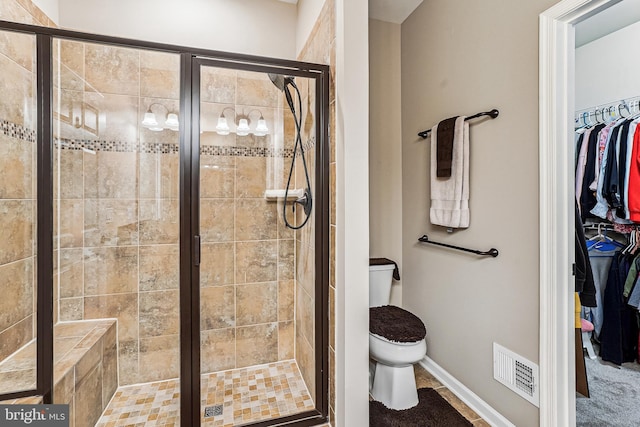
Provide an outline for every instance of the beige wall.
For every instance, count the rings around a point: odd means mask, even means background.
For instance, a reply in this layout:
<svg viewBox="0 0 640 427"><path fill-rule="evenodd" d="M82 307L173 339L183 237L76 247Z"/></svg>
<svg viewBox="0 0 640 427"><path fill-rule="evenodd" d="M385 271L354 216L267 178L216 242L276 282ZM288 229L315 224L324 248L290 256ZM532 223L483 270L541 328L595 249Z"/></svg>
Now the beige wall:
<svg viewBox="0 0 640 427"><path fill-rule="evenodd" d="M170 0L146 0L133 2L128 0L59 0L59 23L61 27L94 33L224 51L265 56L295 59L296 27L296 6L274 0L236 0L232 1L216 0L212 1L188 0L177 2Z"/></svg>
<svg viewBox="0 0 640 427"><path fill-rule="evenodd" d="M296 51L299 55L304 47L305 48L310 38L313 37L312 31L315 27L316 23L325 3L325 0L298 0L297 9L296 34Z"/></svg>
<svg viewBox="0 0 640 427"><path fill-rule="evenodd" d="M432 0L421 5L402 25L403 233L403 305L421 318L427 325L428 356L517 426L538 426L539 410L492 378L492 345L494 341L534 361L538 360L539 345L538 180L538 15L556 2L552 0L517 2L502 0L471 2L461 0ZM416 133L449 116L485 111L492 108L500 109L500 117L493 121L475 122L471 127L470 228L449 234L439 227L431 226L428 219L429 199L429 145L418 138ZM439 248L416 245L416 239L425 232L434 240L480 249L495 247L501 251L498 258L481 258Z"/></svg>
<svg viewBox="0 0 640 427"><path fill-rule="evenodd" d="M371 257L385 257L397 261L402 276L402 153L401 102L401 60L400 47L401 25L372 19L369 22L370 99L369 124L369 183L370 247L369 252ZM391 304L400 306L402 302L402 282L394 281L391 297Z"/></svg>

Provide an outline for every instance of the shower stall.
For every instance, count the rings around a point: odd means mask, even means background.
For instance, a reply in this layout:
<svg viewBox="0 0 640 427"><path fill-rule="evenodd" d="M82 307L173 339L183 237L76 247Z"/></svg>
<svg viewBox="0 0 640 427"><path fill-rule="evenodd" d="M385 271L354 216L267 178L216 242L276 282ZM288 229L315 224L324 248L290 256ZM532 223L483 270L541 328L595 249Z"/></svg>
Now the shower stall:
<svg viewBox="0 0 640 427"><path fill-rule="evenodd" d="M67 403L75 427L123 425L229 426L250 425L315 425L326 421L328 410L328 66L135 41L0 21L0 81L4 90L0 108L0 284L0 402L5 403Z"/></svg>

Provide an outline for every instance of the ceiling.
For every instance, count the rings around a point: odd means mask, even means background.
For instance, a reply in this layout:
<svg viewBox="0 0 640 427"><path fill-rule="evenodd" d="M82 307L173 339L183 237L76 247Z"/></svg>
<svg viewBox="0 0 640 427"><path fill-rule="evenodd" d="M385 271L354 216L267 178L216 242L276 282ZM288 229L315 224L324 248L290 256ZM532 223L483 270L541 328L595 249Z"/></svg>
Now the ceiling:
<svg viewBox="0 0 640 427"><path fill-rule="evenodd" d="M400 24L421 4L423 0L369 0L369 18Z"/></svg>
<svg viewBox="0 0 640 427"><path fill-rule="evenodd" d="M369 18L385 21L400 24L421 4L423 0L369 0ZM293 4L297 4L299 0L277 0L286 3Z"/></svg>
<svg viewBox="0 0 640 427"><path fill-rule="evenodd" d="M575 25L575 37L576 47L579 47L616 31L627 26L640 21L640 0L623 0L618 3Z"/></svg>

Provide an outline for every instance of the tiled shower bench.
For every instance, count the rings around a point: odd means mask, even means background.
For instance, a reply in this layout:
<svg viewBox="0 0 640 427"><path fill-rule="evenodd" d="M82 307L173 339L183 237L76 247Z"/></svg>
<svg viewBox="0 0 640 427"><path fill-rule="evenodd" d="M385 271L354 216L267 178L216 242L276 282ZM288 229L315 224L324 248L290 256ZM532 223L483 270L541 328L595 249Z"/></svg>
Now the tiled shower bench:
<svg viewBox="0 0 640 427"><path fill-rule="evenodd" d="M54 327L54 403L70 404L70 427L87 427L95 425L102 412L109 402L118 386L117 345L116 333L117 327L115 319L100 319L58 323ZM36 376L35 372L36 344L34 340L5 360L0 365L0 391L7 392L35 388ZM37 403L41 399L32 397L1 403Z"/></svg>

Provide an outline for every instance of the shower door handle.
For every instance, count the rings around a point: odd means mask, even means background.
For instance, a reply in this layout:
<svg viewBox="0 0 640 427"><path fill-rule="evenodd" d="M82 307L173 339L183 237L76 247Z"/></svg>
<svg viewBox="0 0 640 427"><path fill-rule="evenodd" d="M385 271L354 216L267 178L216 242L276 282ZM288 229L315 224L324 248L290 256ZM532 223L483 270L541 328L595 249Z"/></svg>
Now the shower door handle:
<svg viewBox="0 0 640 427"><path fill-rule="evenodd" d="M198 266L200 265L201 255L201 251L200 236L198 235L199 236L194 236L194 266Z"/></svg>

